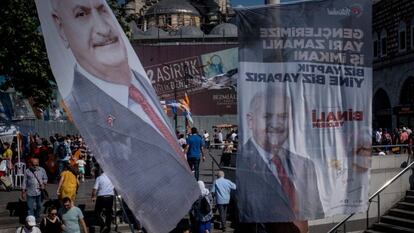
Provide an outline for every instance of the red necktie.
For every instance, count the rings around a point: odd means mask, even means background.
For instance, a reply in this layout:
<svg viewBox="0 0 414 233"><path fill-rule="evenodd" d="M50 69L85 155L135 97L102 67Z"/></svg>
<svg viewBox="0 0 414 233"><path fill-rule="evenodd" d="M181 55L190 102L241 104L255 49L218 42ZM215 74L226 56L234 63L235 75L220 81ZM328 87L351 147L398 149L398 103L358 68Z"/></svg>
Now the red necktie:
<svg viewBox="0 0 414 233"><path fill-rule="evenodd" d="M295 188L293 183L288 176L279 156L275 155L274 155L272 159L272 161L276 167L278 175L282 188L282 189L287 196L292 209L296 215L298 210L297 208L296 193Z"/></svg>
<svg viewBox="0 0 414 233"><path fill-rule="evenodd" d="M159 116L137 88L131 84L129 87L129 97L138 104L139 104L144 111L148 116L155 126L161 133L167 141L173 148L183 161L185 161L185 158L183 153L174 137L171 133L170 131L160 118Z"/></svg>

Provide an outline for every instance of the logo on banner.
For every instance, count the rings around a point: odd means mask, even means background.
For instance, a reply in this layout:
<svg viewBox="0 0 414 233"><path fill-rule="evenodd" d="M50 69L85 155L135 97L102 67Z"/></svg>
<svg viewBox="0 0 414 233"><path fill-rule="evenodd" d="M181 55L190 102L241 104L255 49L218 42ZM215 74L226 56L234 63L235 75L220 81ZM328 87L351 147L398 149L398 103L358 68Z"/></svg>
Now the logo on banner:
<svg viewBox="0 0 414 233"><path fill-rule="evenodd" d="M364 120L364 116L363 111L354 111L353 109L349 109L345 111L341 110L335 111L322 111L312 110L312 127L315 128L339 128L343 127L346 122L358 121L362 121Z"/></svg>
<svg viewBox="0 0 414 233"><path fill-rule="evenodd" d="M337 16L354 16L359 17L362 13L363 11L362 6L361 6L357 4L349 7L339 8L327 8L327 11L328 15Z"/></svg>

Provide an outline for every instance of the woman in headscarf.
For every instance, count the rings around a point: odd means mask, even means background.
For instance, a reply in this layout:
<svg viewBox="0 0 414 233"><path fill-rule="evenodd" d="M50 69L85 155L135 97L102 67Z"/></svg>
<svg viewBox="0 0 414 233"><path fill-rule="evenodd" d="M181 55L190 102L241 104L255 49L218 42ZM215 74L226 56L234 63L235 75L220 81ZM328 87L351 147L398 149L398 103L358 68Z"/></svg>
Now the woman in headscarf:
<svg viewBox="0 0 414 233"><path fill-rule="evenodd" d="M197 201L193 204L191 211L192 226L193 232L198 233L210 233L211 231L211 221L213 217L212 206L212 197L208 189L205 188L205 185L203 181L198 181L199 189L200 187L201 194Z"/></svg>

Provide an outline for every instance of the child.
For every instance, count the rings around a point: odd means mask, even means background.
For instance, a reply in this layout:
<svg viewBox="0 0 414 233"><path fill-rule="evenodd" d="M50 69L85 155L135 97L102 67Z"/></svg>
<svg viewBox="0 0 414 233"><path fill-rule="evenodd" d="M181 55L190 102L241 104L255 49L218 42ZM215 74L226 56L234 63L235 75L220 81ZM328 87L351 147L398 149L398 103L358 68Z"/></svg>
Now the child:
<svg viewBox="0 0 414 233"><path fill-rule="evenodd" d="M84 159L84 158L83 154L76 162L78 166L78 168L80 175L81 181L84 182L85 166L86 163Z"/></svg>

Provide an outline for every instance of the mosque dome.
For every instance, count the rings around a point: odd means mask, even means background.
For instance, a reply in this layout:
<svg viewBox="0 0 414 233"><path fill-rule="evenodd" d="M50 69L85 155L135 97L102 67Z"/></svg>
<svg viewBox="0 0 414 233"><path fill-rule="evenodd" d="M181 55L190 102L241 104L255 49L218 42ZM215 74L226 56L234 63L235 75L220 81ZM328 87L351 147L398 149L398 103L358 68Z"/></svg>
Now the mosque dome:
<svg viewBox="0 0 414 233"><path fill-rule="evenodd" d="M185 27L181 27L178 32L178 35L187 36L202 37L204 33L198 28L194 26L183 26Z"/></svg>
<svg viewBox="0 0 414 233"><path fill-rule="evenodd" d="M236 37L238 34L237 30L237 26L233 24L227 23L223 23L216 26L211 30L210 35L227 36L232 36Z"/></svg>
<svg viewBox="0 0 414 233"><path fill-rule="evenodd" d="M165 36L169 35L168 32L165 31L161 29L154 26L152 27L151 27L147 30L144 32L145 37L146 36L155 36L153 37L161 36Z"/></svg>
<svg viewBox="0 0 414 233"><path fill-rule="evenodd" d="M200 16L200 14L195 7L194 7L186 0L161 0L161 1L151 7L147 10L145 14L146 16L151 15L155 15L174 14L186 14L191 15Z"/></svg>
<svg viewBox="0 0 414 233"><path fill-rule="evenodd" d="M145 35L143 31L140 29L138 27L134 21L131 21L129 24L129 26L131 30L132 34L132 38L135 39L139 38L141 36Z"/></svg>

